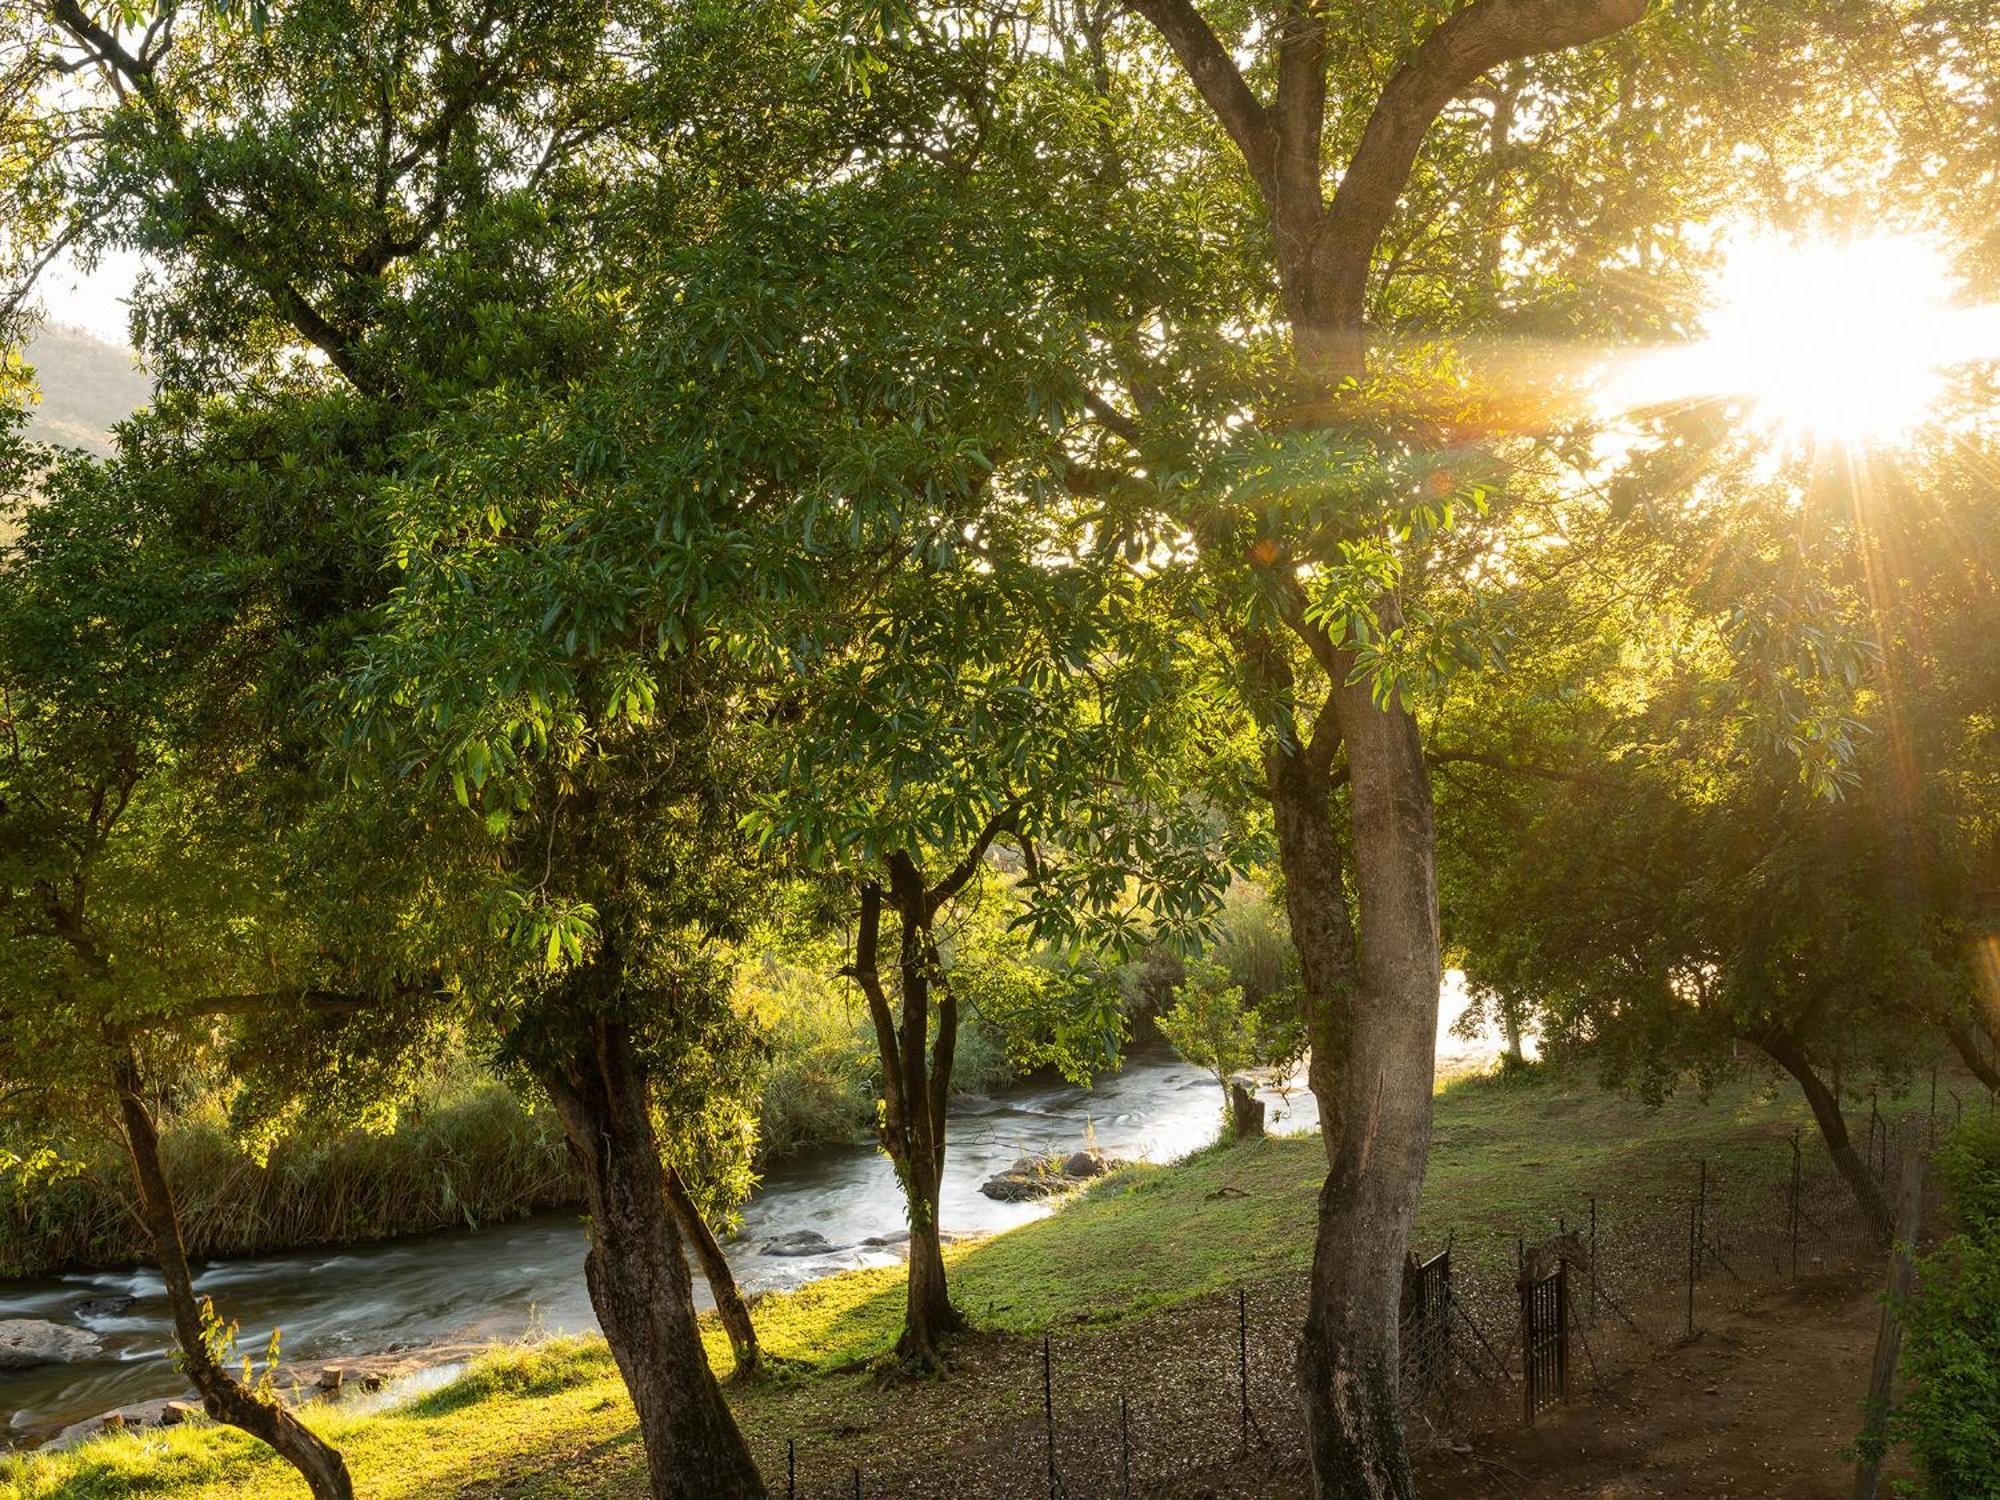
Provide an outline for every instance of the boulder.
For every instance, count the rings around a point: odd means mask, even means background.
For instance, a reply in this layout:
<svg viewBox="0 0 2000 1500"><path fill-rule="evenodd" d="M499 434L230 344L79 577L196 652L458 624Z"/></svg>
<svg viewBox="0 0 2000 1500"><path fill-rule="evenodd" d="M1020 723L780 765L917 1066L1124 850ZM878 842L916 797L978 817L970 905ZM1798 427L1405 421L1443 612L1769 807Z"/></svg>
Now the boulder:
<svg viewBox="0 0 2000 1500"><path fill-rule="evenodd" d="M70 1315L77 1319L123 1316L135 1305L136 1299L129 1295L105 1295L86 1298L70 1309Z"/></svg>
<svg viewBox="0 0 2000 1500"><path fill-rule="evenodd" d="M1113 1170L1124 1163L1093 1149L1076 1152L1066 1157L1020 1157L1008 1170L989 1179L981 1185L981 1192L990 1198L1008 1202L1032 1201L1057 1195Z"/></svg>
<svg viewBox="0 0 2000 1500"><path fill-rule="evenodd" d="M860 1243L865 1248L888 1248L906 1244L911 1237L909 1230L900 1230L881 1235L875 1235L864 1238Z"/></svg>
<svg viewBox="0 0 2000 1500"><path fill-rule="evenodd" d="M986 1197L1005 1202L1033 1201L1063 1192L1072 1185L1072 1179L1065 1176L1057 1159L1022 1156L1004 1172L988 1179L981 1185L981 1191Z"/></svg>
<svg viewBox="0 0 2000 1500"><path fill-rule="evenodd" d="M816 1231L801 1229L784 1233L764 1242L760 1247L760 1254L777 1257L801 1257L830 1253L838 1248Z"/></svg>
<svg viewBox="0 0 2000 1500"><path fill-rule="evenodd" d="M101 1345L96 1336L83 1329L39 1319L0 1319L0 1371L26 1369L44 1365L71 1363L91 1358L100 1353Z"/></svg>

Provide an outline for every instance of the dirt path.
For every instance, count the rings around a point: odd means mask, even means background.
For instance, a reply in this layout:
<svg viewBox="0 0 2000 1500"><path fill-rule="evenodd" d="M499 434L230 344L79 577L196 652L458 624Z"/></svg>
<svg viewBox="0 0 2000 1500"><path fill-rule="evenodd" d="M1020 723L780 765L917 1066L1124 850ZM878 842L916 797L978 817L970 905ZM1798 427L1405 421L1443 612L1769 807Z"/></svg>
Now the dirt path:
<svg viewBox="0 0 2000 1500"><path fill-rule="evenodd" d="M1519 1499L1585 1495L1605 1500L1667 1496L1750 1496L1792 1500L1848 1494L1853 1470L1836 1455L1854 1434L1880 1315L1872 1279L1858 1273L1810 1279L1791 1289L1769 1292L1740 1309L1713 1311L1693 1341L1667 1350L1530 1429L1513 1424L1470 1435L1471 1456L1434 1452L1424 1463L1425 1490L1434 1495Z"/></svg>

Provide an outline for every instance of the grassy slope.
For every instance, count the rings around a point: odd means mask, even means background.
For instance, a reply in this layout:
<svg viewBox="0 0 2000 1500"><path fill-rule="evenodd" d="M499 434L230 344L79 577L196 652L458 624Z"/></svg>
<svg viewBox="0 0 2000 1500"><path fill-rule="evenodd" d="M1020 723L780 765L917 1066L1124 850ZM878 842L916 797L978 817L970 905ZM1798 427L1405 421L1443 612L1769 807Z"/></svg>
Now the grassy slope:
<svg viewBox="0 0 2000 1500"><path fill-rule="evenodd" d="M34 369L40 400L29 409L28 436L39 441L79 447L101 455L110 452L110 429L151 398L151 379L135 365L131 351L103 342L80 330L57 324L42 327L24 352L27 363Z"/></svg>
<svg viewBox="0 0 2000 1500"><path fill-rule="evenodd" d="M1149 1309L1301 1268L1310 1260L1312 1215L1324 1161L1315 1139L1285 1139L1204 1153L1173 1168L1133 1167L1103 1182L1052 1218L953 1252L956 1297L982 1327L1016 1335L1141 1317ZM1589 1087L1465 1081L1442 1091L1417 1238L1427 1247L1450 1233L1547 1221L1578 1209L1587 1191L1614 1191L1625 1201L1685 1189L1687 1162L1697 1154L1737 1166L1736 1179L1780 1180L1790 1161L1781 1141L1805 1115L1795 1093L1743 1082L1654 1110ZM464 1379L390 1413L314 1412L313 1421L345 1450L360 1492L374 1500L492 1493L499 1484L539 1497L605 1493L640 1465L628 1402L600 1341L575 1339L528 1350L498 1350ZM844 1274L758 1306L766 1350L801 1364L795 1376L731 1394L759 1454L781 1453L784 1434L832 1436L867 1428L895 1393L833 1368L891 1345L900 1316L901 1268ZM103 1439L63 1454L17 1460L0 1471L0 1500L57 1496L99 1500L143 1494L198 1500L304 1495L303 1486L247 1439L208 1428ZM969 1427L1000 1414L970 1410L958 1414ZM720 1371L729 1357L719 1337L709 1347Z"/></svg>

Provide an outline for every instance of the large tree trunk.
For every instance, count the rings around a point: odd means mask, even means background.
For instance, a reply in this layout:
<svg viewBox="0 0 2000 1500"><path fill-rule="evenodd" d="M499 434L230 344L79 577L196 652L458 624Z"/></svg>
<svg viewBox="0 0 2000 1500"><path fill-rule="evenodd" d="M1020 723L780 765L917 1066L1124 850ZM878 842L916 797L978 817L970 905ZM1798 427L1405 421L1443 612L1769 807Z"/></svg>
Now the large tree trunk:
<svg viewBox="0 0 2000 1500"><path fill-rule="evenodd" d="M680 1231L695 1248L696 1255L732 1348L737 1376L755 1376L762 1360L754 1322L718 1240L693 1201L678 1173L669 1167L665 1177L666 1192Z"/></svg>
<svg viewBox="0 0 2000 1500"><path fill-rule="evenodd" d="M693 1301L690 1273L673 1212L666 1171L652 1123L645 1072L624 1027L602 1019L592 1024L590 1037L565 1064L540 1068L585 1181L590 1220L586 1278L592 1304L636 1409L655 1500L760 1500L767 1492L705 1357Z"/></svg>
<svg viewBox="0 0 2000 1500"><path fill-rule="evenodd" d="M1893 1213L1881 1186L1852 1142L1837 1095L1819 1077L1802 1045L1788 1029L1775 1025L1749 1038L1795 1078L1804 1092L1830 1156L1854 1198L1876 1242L1886 1247L1893 1235Z"/></svg>
<svg viewBox="0 0 2000 1500"><path fill-rule="evenodd" d="M214 1314L195 1295L171 1191L160 1156L157 1130L146 1100L138 1062L128 1047L113 1064L113 1083L138 1193L139 1211L163 1278L185 1370L211 1418L237 1428L273 1448L303 1476L316 1500L353 1500L354 1489L340 1452L311 1432L276 1396L249 1388L220 1363L206 1335Z"/></svg>
<svg viewBox="0 0 2000 1500"><path fill-rule="evenodd" d="M1415 723L1405 712L1375 708L1366 683L1350 687L1335 672L1338 720L1348 762L1360 935L1349 922L1326 780L1300 757L1273 753L1271 782L1288 903L1307 987L1313 1050L1310 1079L1320 1104L1329 1172L1321 1193L1307 1315L1296 1364L1317 1496L1413 1496L1398 1398L1398 1311L1402 1269L1428 1149L1439 981L1432 815L1428 780Z"/></svg>

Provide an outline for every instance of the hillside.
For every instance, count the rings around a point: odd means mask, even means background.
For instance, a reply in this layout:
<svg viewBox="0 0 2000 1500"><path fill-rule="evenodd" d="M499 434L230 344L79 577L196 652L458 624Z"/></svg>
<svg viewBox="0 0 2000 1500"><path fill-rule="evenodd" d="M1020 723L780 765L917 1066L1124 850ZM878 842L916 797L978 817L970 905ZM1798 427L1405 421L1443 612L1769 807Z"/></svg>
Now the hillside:
<svg viewBox="0 0 2000 1500"><path fill-rule="evenodd" d="M27 433L34 440L81 448L101 455L110 453L110 429L149 399L152 384L129 352L67 325L48 325L39 330L26 349L26 358L34 372L42 400L31 409Z"/></svg>

